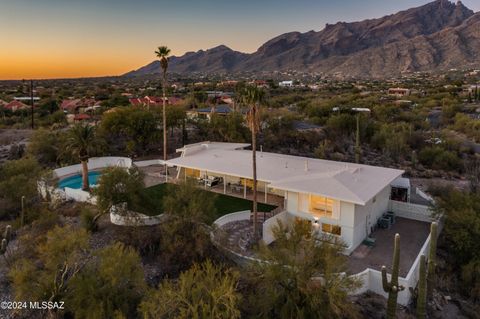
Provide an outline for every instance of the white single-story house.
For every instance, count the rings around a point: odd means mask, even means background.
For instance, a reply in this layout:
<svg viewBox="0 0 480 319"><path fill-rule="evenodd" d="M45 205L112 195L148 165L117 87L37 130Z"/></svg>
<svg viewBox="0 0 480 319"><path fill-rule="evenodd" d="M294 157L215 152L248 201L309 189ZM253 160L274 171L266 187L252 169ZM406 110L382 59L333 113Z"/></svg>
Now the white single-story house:
<svg viewBox="0 0 480 319"><path fill-rule="evenodd" d="M281 87L293 87L293 81L291 80L287 81L282 81L277 84Z"/></svg>
<svg viewBox="0 0 480 319"><path fill-rule="evenodd" d="M284 197L284 209L290 220L296 217L311 220L320 230L340 237L347 246L346 253L351 253L371 233L379 218L388 211L392 183L403 174L402 170L365 165L270 153L257 151L257 168L258 190L264 193L265 199L269 193ZM203 142L186 146L177 150L182 156L168 161L168 166L176 166L185 177L216 176L224 178L224 192L228 184L243 185L245 190L252 185L252 150L245 150L250 144L234 143ZM272 241L270 233L264 231L264 240L268 243Z"/></svg>

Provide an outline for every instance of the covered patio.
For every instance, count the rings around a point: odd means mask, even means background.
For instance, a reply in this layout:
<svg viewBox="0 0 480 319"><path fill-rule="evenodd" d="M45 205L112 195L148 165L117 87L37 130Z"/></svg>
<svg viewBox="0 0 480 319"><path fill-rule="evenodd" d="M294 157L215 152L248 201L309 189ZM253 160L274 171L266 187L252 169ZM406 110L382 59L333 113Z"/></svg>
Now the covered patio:
<svg viewBox="0 0 480 319"><path fill-rule="evenodd" d="M171 167L169 170L169 181L174 183L183 181L189 178L197 180L198 186L206 190L221 194L227 195L248 200L253 200L253 181L249 179L206 171L194 170L180 167L176 168ZM268 183L259 180L257 183L257 202L272 205L274 205L283 209L285 204L285 199L282 191L277 190L270 188ZM215 179L214 183L208 181Z"/></svg>

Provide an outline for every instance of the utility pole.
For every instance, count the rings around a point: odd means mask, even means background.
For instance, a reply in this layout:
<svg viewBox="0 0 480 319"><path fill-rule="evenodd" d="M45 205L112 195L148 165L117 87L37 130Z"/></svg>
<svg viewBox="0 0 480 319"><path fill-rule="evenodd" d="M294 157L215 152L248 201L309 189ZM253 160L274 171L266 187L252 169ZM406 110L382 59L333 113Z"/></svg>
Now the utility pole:
<svg viewBox="0 0 480 319"><path fill-rule="evenodd" d="M360 113L365 113L370 114L371 110L368 108L362 108L352 107L351 106L350 111L356 112L356 128L355 149L355 161L356 163L360 163L361 152L360 141ZM338 112L342 111L340 107L334 107L331 111Z"/></svg>
<svg viewBox="0 0 480 319"><path fill-rule="evenodd" d="M360 155L361 151L360 150L360 114L361 113L357 112L356 117L356 133L355 152L355 161L356 163L360 163Z"/></svg>
<svg viewBox="0 0 480 319"><path fill-rule="evenodd" d="M355 108L351 108L351 110L357 113L356 116L356 136L355 155L355 159L356 163L360 163L361 152L360 141L360 114L361 112L368 113L368 114L372 111L368 108L359 108L353 107Z"/></svg>
<svg viewBox="0 0 480 319"><path fill-rule="evenodd" d="M32 131L34 128L34 105L33 88L33 80L30 80L30 91L31 109L31 125Z"/></svg>

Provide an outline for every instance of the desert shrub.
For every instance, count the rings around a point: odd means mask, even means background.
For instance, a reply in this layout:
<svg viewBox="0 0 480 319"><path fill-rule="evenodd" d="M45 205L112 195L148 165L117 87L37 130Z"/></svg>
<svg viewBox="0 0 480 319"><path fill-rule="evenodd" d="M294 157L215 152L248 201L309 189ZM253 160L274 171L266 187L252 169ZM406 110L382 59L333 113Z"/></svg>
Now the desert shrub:
<svg viewBox="0 0 480 319"><path fill-rule="evenodd" d="M83 228L90 232L95 232L98 228L96 223L95 220L95 212L94 212L90 209L86 207L83 207L81 211L80 216L81 220L81 224Z"/></svg>
<svg viewBox="0 0 480 319"><path fill-rule="evenodd" d="M23 158L18 160L8 161L0 166L0 197L4 199L7 203L9 208L18 212L21 206L21 200L22 196L25 196L26 202L30 202L37 197L37 182L43 172L38 162L33 158Z"/></svg>
<svg viewBox="0 0 480 319"><path fill-rule="evenodd" d="M431 147L427 147L421 150L418 156L420 162L424 165L433 169L437 169L449 171L457 170L461 169L461 161L455 152L449 151L437 146L433 146Z"/></svg>
<svg viewBox="0 0 480 319"><path fill-rule="evenodd" d="M239 274L229 269L223 269L215 265L210 260L202 264L196 264L189 270L181 274L177 281L166 280L160 284L157 289L146 295L140 307L140 311L145 319L162 318L204 318L231 319L240 318L239 304L241 296L237 290Z"/></svg>
<svg viewBox="0 0 480 319"><path fill-rule="evenodd" d="M453 273L459 274L462 281L461 290L468 296L476 301L480 300L480 214L480 194L463 192L449 188L438 191L439 197L437 205L437 211L444 214L445 224L443 232L445 239L445 245L449 253L449 262L454 266L454 270L459 270Z"/></svg>
<svg viewBox="0 0 480 319"><path fill-rule="evenodd" d="M101 319L106 318L136 318L137 308L146 290L146 284L144 278L144 274L140 258L133 248L124 245L120 243L115 243L99 250L94 254L96 258L92 259L79 274L72 279L69 283L69 290L66 298L69 310L74 313L75 318Z"/></svg>
<svg viewBox="0 0 480 319"><path fill-rule="evenodd" d="M45 300L58 301L63 300L68 290L68 282L80 271L82 267L88 260L83 257L88 246L88 236L85 230L81 229L74 229L71 227L60 227L57 226L37 238L37 241L30 246L23 248L31 250L30 254L21 256L12 266L9 275L11 280L15 298L17 300Z"/></svg>
<svg viewBox="0 0 480 319"><path fill-rule="evenodd" d="M380 150L396 159L403 155L407 153L409 149L408 142L411 130L410 126L406 123L395 123L391 124L383 124L376 129L371 139L372 145Z"/></svg>
<svg viewBox="0 0 480 319"><path fill-rule="evenodd" d="M119 240L126 245L130 246L136 249L140 256L147 258L153 258L157 256L161 256L162 251L161 247L163 235L162 234L162 226L158 225L153 226L125 227L121 231L119 236Z"/></svg>
<svg viewBox="0 0 480 319"><path fill-rule="evenodd" d="M341 254L343 247L341 242L330 236L319 237L312 229L311 221L299 220L289 227L279 223L273 230L276 241L274 246L260 246L259 254L265 262L255 262L249 266L249 271L245 273L247 280L254 287L249 299L247 311L250 317L273 318L342 318L355 317L356 311L354 306L345 302L348 293L362 284L356 279L341 274L347 267L346 257ZM321 273L324 280L313 279Z"/></svg>

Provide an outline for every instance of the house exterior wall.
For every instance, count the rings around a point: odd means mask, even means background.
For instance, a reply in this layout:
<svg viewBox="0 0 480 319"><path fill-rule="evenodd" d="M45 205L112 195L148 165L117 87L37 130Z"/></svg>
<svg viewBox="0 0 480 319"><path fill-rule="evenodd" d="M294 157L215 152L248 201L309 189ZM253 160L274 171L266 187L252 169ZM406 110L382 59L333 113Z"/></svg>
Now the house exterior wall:
<svg viewBox="0 0 480 319"><path fill-rule="evenodd" d="M371 232L371 228L375 225L377 221L382 215L384 213L388 211L391 188L390 185L388 185L372 199L367 202L365 206L355 205L354 220L354 234L352 242L352 248L355 249Z"/></svg>
<svg viewBox="0 0 480 319"><path fill-rule="evenodd" d="M390 186L387 186L364 206L342 201L334 200L333 205L332 218L324 217L315 218L309 211L309 194L299 193L287 191L286 209L291 215L306 219L313 220L318 219L319 223L325 223L341 226L341 238L347 247L345 252L349 254L364 240L371 231L371 227L374 226L379 217L389 209Z"/></svg>
<svg viewBox="0 0 480 319"><path fill-rule="evenodd" d="M353 238L353 226L354 219L353 217L355 205L350 203L334 200L333 205L332 217L315 217L309 212L309 203L310 199L309 194L288 191L286 199L286 210L293 216L306 219L313 221L317 219L320 227L322 223L341 226L341 236L339 236L347 246L350 246Z"/></svg>

